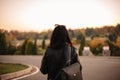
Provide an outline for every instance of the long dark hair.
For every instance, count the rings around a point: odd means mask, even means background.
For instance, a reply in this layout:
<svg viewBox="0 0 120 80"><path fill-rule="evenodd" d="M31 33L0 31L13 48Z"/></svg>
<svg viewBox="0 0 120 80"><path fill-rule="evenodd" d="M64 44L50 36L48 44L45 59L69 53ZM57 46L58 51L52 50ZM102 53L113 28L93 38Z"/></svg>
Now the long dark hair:
<svg viewBox="0 0 120 80"><path fill-rule="evenodd" d="M56 26L52 34L50 42L50 46L48 46L55 49L59 49L63 47L68 44L68 45L72 46L72 43L70 39L69 35L65 26L66 25L57 25L57 28Z"/></svg>

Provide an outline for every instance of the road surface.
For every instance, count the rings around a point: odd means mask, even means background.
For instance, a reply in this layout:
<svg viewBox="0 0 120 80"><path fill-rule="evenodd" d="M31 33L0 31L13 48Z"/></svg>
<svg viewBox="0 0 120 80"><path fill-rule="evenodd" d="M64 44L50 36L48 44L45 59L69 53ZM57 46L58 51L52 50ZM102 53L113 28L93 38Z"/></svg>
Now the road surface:
<svg viewBox="0 0 120 80"><path fill-rule="evenodd" d="M79 59L83 67L83 80L120 80L120 57L97 57L91 56L93 57L79 57ZM42 56L0 56L0 62L6 62L19 63L23 63L38 66L36 67L40 68ZM46 75L43 75L43 74L39 72L39 73L36 74L25 78L19 80L45 80L47 79Z"/></svg>

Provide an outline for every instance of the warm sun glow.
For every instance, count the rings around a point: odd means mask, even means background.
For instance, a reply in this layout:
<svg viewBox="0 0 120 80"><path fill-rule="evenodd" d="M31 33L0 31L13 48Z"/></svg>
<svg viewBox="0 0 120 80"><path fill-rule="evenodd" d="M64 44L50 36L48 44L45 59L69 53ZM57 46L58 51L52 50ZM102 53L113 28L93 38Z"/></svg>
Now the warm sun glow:
<svg viewBox="0 0 120 80"><path fill-rule="evenodd" d="M54 28L54 24L63 24L67 26L69 28L73 28L98 27L106 25L115 25L116 17L115 13L111 8L111 7L107 5L102 3L102 1L98 0L86 0L70 1L66 1L62 0L57 2L53 0L50 2L51 1L46 1L40 0L42 1L37 1L31 0L27 2L26 0L25 1L25 3L23 4L19 1L17 2L16 0L16 4L12 5L14 3L10 2L5 5L3 5L5 8L1 9L4 13L1 16L4 18L2 18L0 26L2 26L2 24L6 24L9 25L9 23L12 24L22 25L21 27L25 30L34 30L39 31L41 30L52 29ZM8 10L9 7L12 10ZM7 9L6 6L8 7L8 8ZM22 8L19 7L21 6ZM8 13L10 14L6 14L7 13ZM5 16L7 15L7 17Z"/></svg>
<svg viewBox="0 0 120 80"><path fill-rule="evenodd" d="M38 28L39 30L39 27L38 27L40 24L44 26L44 24L55 24L53 23L65 24L72 27L77 28L79 28L81 26L101 26L105 24L109 24L112 23L113 15L110 11L109 9L104 6L99 4L100 3L89 3L89 2L87 3L83 2L83 4L79 5L79 3L73 3L65 4L61 3L60 5L60 3L56 4L52 3L47 3L41 7L33 5L35 6L27 10L23 11L23 14L21 16L21 20L22 24L25 24L31 26L31 27L34 26L33 28ZM42 10L40 11L37 10ZM47 26L50 27L52 26ZM49 8L50 6L50 10ZM55 7L56 6L58 7Z"/></svg>

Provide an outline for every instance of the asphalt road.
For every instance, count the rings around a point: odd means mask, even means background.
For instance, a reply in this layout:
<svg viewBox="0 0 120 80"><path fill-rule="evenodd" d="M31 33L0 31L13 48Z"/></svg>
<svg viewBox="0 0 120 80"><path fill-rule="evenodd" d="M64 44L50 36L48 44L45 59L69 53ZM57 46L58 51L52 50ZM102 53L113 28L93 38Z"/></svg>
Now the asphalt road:
<svg viewBox="0 0 120 80"><path fill-rule="evenodd" d="M79 57L79 59L83 67L83 80L120 80L120 57L97 57L91 56L93 57ZM40 68L42 56L0 56L0 62L6 62L19 63L23 63L38 66L36 67ZM25 78L19 80L45 80L47 79L46 75L43 75L43 74L39 72L39 73L36 74Z"/></svg>

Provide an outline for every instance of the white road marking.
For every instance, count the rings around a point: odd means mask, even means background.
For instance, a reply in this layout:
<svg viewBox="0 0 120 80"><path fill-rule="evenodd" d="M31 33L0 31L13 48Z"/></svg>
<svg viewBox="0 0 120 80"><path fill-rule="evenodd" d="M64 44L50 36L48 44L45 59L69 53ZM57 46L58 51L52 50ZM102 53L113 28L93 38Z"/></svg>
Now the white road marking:
<svg viewBox="0 0 120 80"><path fill-rule="evenodd" d="M18 80L29 76L37 74L39 72L39 68L35 66L32 67L36 68L36 71L30 74L26 75L16 78L12 79L13 80Z"/></svg>

